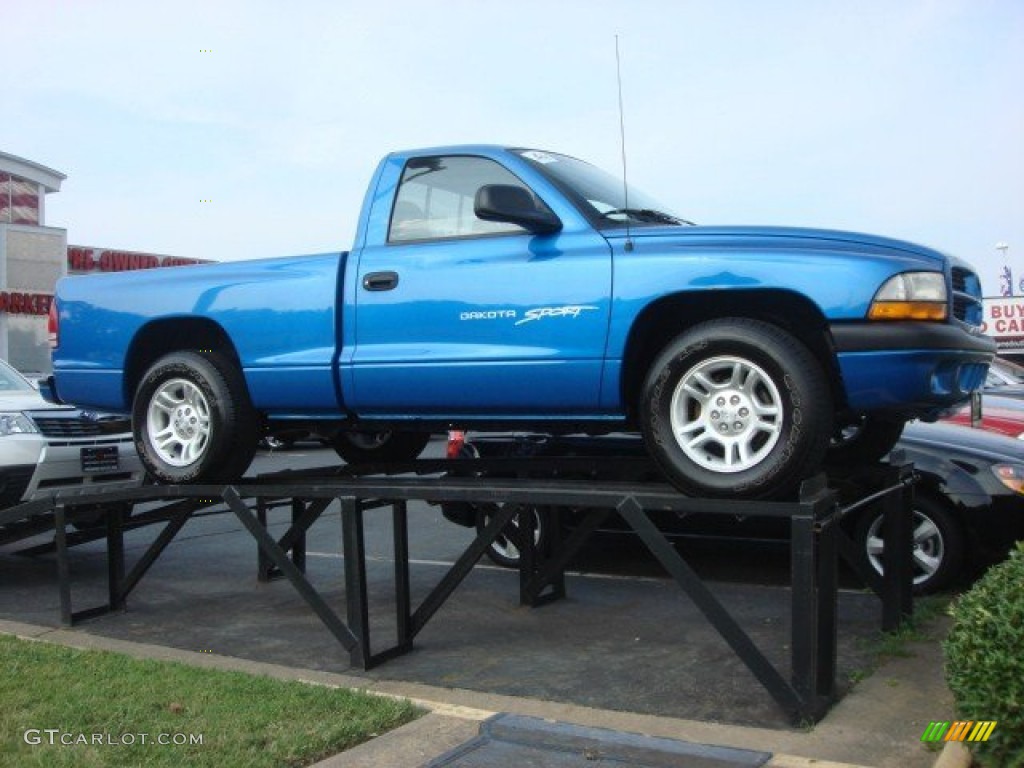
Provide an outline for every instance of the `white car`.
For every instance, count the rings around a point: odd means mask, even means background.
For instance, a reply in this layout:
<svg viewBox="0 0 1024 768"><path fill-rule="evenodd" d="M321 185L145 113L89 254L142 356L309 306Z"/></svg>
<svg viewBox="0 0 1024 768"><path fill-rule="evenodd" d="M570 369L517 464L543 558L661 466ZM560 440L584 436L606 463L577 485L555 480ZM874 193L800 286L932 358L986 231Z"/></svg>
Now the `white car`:
<svg viewBox="0 0 1024 768"><path fill-rule="evenodd" d="M142 484L145 474L136 452L127 420L99 417L72 407L48 403L26 379L4 361L0 360L0 510L22 502L44 498L59 490L102 486L113 489L131 488Z"/></svg>

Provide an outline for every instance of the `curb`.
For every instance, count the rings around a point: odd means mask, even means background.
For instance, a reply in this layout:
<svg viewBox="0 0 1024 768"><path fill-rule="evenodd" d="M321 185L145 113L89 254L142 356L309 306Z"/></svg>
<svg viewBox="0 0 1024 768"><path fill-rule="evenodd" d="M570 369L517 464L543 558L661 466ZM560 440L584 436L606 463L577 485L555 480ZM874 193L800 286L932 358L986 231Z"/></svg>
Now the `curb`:
<svg viewBox="0 0 1024 768"><path fill-rule="evenodd" d="M934 764L933 768L970 768L972 761L972 757L966 746L960 742L947 742Z"/></svg>

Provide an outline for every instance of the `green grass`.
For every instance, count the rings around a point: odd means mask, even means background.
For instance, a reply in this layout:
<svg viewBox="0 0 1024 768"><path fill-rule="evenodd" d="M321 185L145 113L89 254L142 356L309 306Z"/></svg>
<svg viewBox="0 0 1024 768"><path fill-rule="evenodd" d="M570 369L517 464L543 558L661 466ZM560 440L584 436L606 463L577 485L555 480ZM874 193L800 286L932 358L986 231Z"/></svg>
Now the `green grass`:
<svg viewBox="0 0 1024 768"><path fill-rule="evenodd" d="M173 662L140 660L116 653L78 650L0 635L0 765L89 767L94 766L305 766L415 719L421 712L409 703L348 690L279 680L237 672L204 669ZM202 743L160 745L157 741L164 735L181 738ZM89 743L95 738L122 743ZM52 738L45 730L57 729Z"/></svg>
<svg viewBox="0 0 1024 768"><path fill-rule="evenodd" d="M867 668L852 670L847 680L851 685L855 685L871 675L883 660L894 657L909 657L913 655L910 643L923 641L929 638L928 630L937 617L945 614L952 599L951 595L940 594L914 598L914 615L903 622L900 628L893 632L878 632L857 643L868 652L871 658Z"/></svg>

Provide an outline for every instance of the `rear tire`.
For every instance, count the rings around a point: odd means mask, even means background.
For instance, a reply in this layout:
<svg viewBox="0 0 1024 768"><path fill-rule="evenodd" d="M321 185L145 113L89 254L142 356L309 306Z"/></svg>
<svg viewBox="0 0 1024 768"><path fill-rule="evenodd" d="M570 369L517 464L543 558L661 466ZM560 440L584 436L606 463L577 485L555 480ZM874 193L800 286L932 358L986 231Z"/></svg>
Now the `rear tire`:
<svg viewBox="0 0 1024 768"><path fill-rule="evenodd" d="M410 461L416 459L422 452L430 440L430 433L410 432L397 432L389 430L374 431L351 431L338 433L332 445L340 457L347 463L351 464Z"/></svg>
<svg viewBox="0 0 1024 768"><path fill-rule="evenodd" d="M149 368L138 385L133 404L132 422L136 448L142 462L152 477L163 483L178 484L191 482L235 480L245 472L254 456L259 436L258 417L250 402L243 377L236 366L222 354L182 351L166 355Z"/></svg>
<svg viewBox="0 0 1024 768"><path fill-rule="evenodd" d="M815 473L824 457L832 429L831 392L821 365L801 342L775 325L748 318L722 318L696 325L670 342L650 367L640 402L641 428L649 452L674 485L693 496L756 498L777 496L790 491L803 479Z"/></svg>

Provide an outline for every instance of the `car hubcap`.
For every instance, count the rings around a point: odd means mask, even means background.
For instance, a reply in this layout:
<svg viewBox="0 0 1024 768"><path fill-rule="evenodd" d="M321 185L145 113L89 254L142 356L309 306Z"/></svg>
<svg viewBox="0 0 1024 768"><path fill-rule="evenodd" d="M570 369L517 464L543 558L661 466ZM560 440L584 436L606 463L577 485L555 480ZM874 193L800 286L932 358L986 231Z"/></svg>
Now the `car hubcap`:
<svg viewBox="0 0 1024 768"><path fill-rule="evenodd" d="M914 516L913 543L912 557L914 568L913 584L918 585L933 577L942 565L944 554L944 540L941 532L931 518L915 510ZM884 550L884 541L882 534L883 516L879 515L872 523L867 533L866 546L869 561L877 573L883 574L882 558Z"/></svg>
<svg viewBox="0 0 1024 768"><path fill-rule="evenodd" d="M677 443L687 457L695 463L712 471L726 473L740 472L756 466L769 454L779 440L783 418L782 399L777 387L763 369L742 357L723 356L707 360L694 367L684 375L674 391L670 407L671 427Z"/></svg>
<svg viewBox="0 0 1024 768"><path fill-rule="evenodd" d="M188 466L201 459L208 445L211 433L210 405L201 390L193 383L184 379L172 379L161 385L153 395L148 411L147 434L150 444L160 459L170 465L180 467Z"/></svg>
<svg viewBox="0 0 1024 768"><path fill-rule="evenodd" d="M501 532L495 539L491 546L493 553L510 561L518 561L520 554L519 550L513 539ZM534 517L534 522L533 537L535 546L540 543L541 529L541 521L539 513L535 510L533 513ZM519 518L515 515L509 524L517 531L519 530Z"/></svg>

